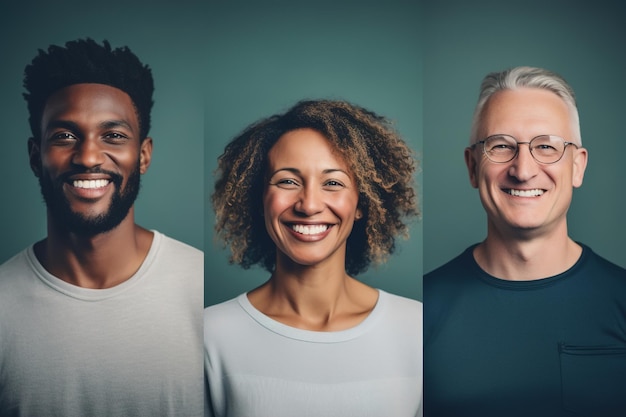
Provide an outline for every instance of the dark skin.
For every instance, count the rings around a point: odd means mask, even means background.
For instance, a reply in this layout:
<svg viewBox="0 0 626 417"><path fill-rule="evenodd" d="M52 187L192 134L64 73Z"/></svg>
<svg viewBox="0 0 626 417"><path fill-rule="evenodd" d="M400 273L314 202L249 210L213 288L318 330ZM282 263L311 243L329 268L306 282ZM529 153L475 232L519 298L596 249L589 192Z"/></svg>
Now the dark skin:
<svg viewBox="0 0 626 417"><path fill-rule="evenodd" d="M67 200L72 211L86 218L92 218L107 213L110 207L113 194L118 191L107 172L115 173L123 178L120 188L121 192L127 187L130 174L138 168L140 174L145 173L150 165L152 150L152 138L139 138L139 121L132 100L125 92L110 86L99 84L75 84L62 89L51 95L46 104L41 121L42 133L40 140L29 138L28 147L31 168L37 177L46 176L53 180L68 172L83 172L72 176L63 184L61 192ZM35 244L35 254L45 269L53 275L71 284L86 288L98 289L111 288L127 280L139 269L149 250L153 237L153 233L135 224L133 206L119 224L109 231L92 235L76 234L47 209L47 238ZM88 171L100 169L106 173L92 173ZM82 185L91 181L91 186Z"/></svg>

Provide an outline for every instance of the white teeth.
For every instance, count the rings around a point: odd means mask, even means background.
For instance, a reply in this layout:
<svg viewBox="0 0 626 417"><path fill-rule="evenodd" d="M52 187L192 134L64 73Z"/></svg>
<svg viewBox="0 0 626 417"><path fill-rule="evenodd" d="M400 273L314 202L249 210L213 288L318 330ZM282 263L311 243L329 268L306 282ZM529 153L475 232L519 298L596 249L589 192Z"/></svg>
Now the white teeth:
<svg viewBox="0 0 626 417"><path fill-rule="evenodd" d="M509 188L508 193L514 196L525 197L534 197L542 195L544 191L540 189L526 190L520 190L510 189Z"/></svg>
<svg viewBox="0 0 626 417"><path fill-rule="evenodd" d="M313 235L322 233L329 229L329 225L291 225L292 228L295 232L306 235Z"/></svg>
<svg viewBox="0 0 626 417"><path fill-rule="evenodd" d="M95 180L74 180L73 182L73 186L77 188L90 189L101 188L109 184L109 180L103 179L99 179Z"/></svg>

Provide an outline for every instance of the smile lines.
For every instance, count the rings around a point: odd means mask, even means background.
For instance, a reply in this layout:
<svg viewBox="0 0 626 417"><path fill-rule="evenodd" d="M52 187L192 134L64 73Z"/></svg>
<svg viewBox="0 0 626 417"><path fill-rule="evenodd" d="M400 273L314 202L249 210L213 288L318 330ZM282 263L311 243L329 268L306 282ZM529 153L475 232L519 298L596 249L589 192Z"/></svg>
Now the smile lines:
<svg viewBox="0 0 626 417"><path fill-rule="evenodd" d="M544 192L544 190L540 189L524 190L508 189L504 190L509 194L513 196L524 197L534 197L541 196Z"/></svg>
<svg viewBox="0 0 626 417"><path fill-rule="evenodd" d="M294 224L290 227L296 232L305 235L314 235L318 234L323 233L329 229L330 225L327 224L323 225L310 225Z"/></svg>
<svg viewBox="0 0 626 417"><path fill-rule="evenodd" d="M72 184L75 188L92 189L101 188L106 186L108 185L110 181L106 179L99 179L95 180L74 180Z"/></svg>

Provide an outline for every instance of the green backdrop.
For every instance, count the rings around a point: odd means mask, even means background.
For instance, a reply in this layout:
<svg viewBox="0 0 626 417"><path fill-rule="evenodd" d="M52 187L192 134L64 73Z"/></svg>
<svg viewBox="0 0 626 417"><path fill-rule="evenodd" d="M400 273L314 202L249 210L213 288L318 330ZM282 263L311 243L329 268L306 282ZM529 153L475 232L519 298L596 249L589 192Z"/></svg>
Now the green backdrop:
<svg viewBox="0 0 626 417"><path fill-rule="evenodd" d="M622 217L624 202L620 169L626 153L626 143L621 122L626 114L626 56L623 45L626 40L625 8L616 1L600 0L586 4L561 0L516 2L443 0L436 2L320 1L316 2L280 1L253 2L112 0L104 5L67 0L60 2L29 1L0 6L0 110L4 139L0 162L0 176L4 181L0 211L0 263L45 235L45 211L36 180L29 169L26 148L29 133L26 106L22 98L22 70L39 49L79 37L110 40L113 46L128 45L153 69L156 87L151 136L155 139L153 165L143 179L137 210L137 221L206 251L205 305L226 300L263 282L268 274L258 268L247 271L227 263L228 252L213 241L213 211L207 202L212 189L216 160L226 143L252 121L283 111L302 98L347 99L393 119L420 159L423 174L416 175L423 198L423 219L412 224L410 241L399 243L398 252L388 263L361 276L365 283L421 300L421 274L442 264L485 235L485 216L476 191L470 187L463 161L463 149L467 144L471 118L481 79L488 72L516 65L542 66L561 73L573 85L578 97L584 146L590 151L584 186L576 191L569 217L570 234L614 262L626 267L626 222Z"/></svg>
<svg viewBox="0 0 626 417"><path fill-rule="evenodd" d="M468 143L471 120L482 78L489 72L520 65L540 66L558 72L572 85L577 95L583 143L590 154L583 186L575 191L568 217L570 235L576 240L586 243L601 255L626 268L626 221L623 216L626 199L623 192L623 168L626 155L626 138L623 122L626 115L626 55L624 47L626 40L626 9L622 2L604 0L584 2L530 0L523 2L445 0L436 2L428 2L425 8L424 75L424 257L424 273L431 270L454 257L471 244L483 240L486 234L486 217L476 190L470 186L462 152Z"/></svg>
<svg viewBox="0 0 626 417"><path fill-rule="evenodd" d="M285 110L302 98L346 99L395 120L397 128L417 153L421 155L422 141L422 60L420 8L409 2L348 2L299 2L273 1L269 2L224 3L211 8L209 16L209 63L205 134L205 166L207 181L207 202L212 189L217 158L221 154L226 143L252 122ZM208 208L206 222L205 304L209 305L231 298L264 282L270 275L259 267L246 270L227 264L229 252L213 240L213 210ZM422 250L421 222L412 223L410 241L399 241L397 253L387 263L359 277L370 285L412 298L421 299Z"/></svg>
<svg viewBox="0 0 626 417"><path fill-rule="evenodd" d="M142 179L142 188L136 206L136 220L142 226L160 231L203 250L204 245L203 154L204 103L201 86L205 75L206 9L205 2L180 1L159 3L116 0L97 4L74 0L59 2L31 1L3 3L0 9L0 124L2 128L2 152L0 156L0 177L3 181L0 213L0 263L46 235L45 208L37 182L28 165L27 140L30 136L26 104L22 97L23 69L41 49L46 49L51 44L62 44L71 39L90 37L99 42L106 38L115 47L127 45L152 69L155 85L151 135L154 141L152 165Z"/></svg>

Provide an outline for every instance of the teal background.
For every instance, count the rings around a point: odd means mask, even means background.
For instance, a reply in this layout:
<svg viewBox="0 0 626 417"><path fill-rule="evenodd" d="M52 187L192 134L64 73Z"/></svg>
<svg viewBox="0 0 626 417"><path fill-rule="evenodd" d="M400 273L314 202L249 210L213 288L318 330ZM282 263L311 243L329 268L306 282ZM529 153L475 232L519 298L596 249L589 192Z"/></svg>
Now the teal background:
<svg viewBox="0 0 626 417"><path fill-rule="evenodd" d="M227 142L250 124L262 118L285 111L297 101L306 98L344 99L368 108L395 121L397 128L421 160L422 140L422 28L420 7L409 2L393 1L384 3L371 1L331 2L235 2L213 5L209 14L209 63L206 110L205 145L206 194L207 202L212 191L217 160ZM205 304L210 305L233 297L257 286L269 278L269 274L259 267L248 270L227 263L229 252L213 239L214 212L208 208L206 221ZM411 224L410 241L399 241L397 252L387 263L360 276L367 284L404 296L421 299L422 251L422 226L419 220Z"/></svg>
<svg viewBox="0 0 626 417"><path fill-rule="evenodd" d="M106 38L115 46L127 45L152 68L156 86L151 135L155 141L152 166L142 181L142 190L135 209L138 223L206 250L206 305L228 299L263 282L269 274L257 267L248 271L227 264L228 252L213 240L213 211L208 203L216 161L225 144L249 123L286 109L302 98L347 99L391 118L418 155L423 173L416 175L423 196L423 220L412 222L410 241L400 241L397 253L384 265L361 276L368 284L421 300L421 273L431 271L486 235L485 215L476 192L469 184L463 158L480 81L486 73L516 65L542 66L562 74L576 90L584 145L589 151L589 162L583 186L575 191L569 215L570 234L610 260L626 268L626 222L622 215L626 199L621 190L626 143L622 121L626 113L625 7L616 1L601 0L590 3L531 0L516 4L493 0L420 2L399 1L383 2L191 1L113 1L103 4L69 0L60 2L28 1L0 6L0 119L3 135L0 170L3 183L0 212L0 263L45 235L45 210L36 180L28 166L26 141L30 134L22 86L22 71L39 49L79 37Z"/></svg>
<svg viewBox="0 0 626 417"><path fill-rule="evenodd" d="M589 159L583 186L575 191L568 217L570 237L591 246L595 252L626 268L626 221L624 217L625 195L623 191L623 170L626 148L624 118L626 114L626 43L625 7L622 2L602 0L590 2L548 1L531 0L522 2L444 0L425 4L424 75L424 247L424 273L429 271L451 259L471 244L483 240L486 235L486 217L477 192L470 185L462 154L468 143L472 115L482 79L487 73L519 65L544 67L561 74L573 87L577 95L583 144L588 149Z"/></svg>
<svg viewBox="0 0 626 417"><path fill-rule="evenodd" d="M205 76L206 58L206 2L180 1L175 2L122 1L118 0L100 3L73 0L58 2L4 2L0 8L0 124L2 128L2 147L0 155L0 177L3 183L0 210L0 263L46 235L45 205L40 195L38 182L28 167L27 140L30 136L26 103L22 97L23 69L41 49L46 49L51 44L61 44L77 38L90 37L99 42L106 38L115 47L127 45L141 60L152 68L155 85L151 135L154 141L152 165L142 179L142 188L136 206L136 220L141 226L157 230L203 250L204 244L204 181L203 158L204 100L200 86Z"/></svg>

